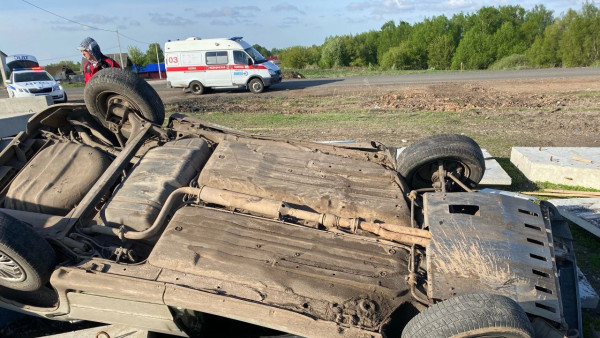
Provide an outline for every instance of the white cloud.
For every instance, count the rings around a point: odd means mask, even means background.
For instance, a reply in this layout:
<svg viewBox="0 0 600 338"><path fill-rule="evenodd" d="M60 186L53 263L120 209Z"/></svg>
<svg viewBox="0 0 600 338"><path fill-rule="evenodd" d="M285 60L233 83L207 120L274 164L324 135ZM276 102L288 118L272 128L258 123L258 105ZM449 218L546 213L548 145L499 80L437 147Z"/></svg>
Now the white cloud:
<svg viewBox="0 0 600 338"><path fill-rule="evenodd" d="M260 11L260 8L256 6L242 6L234 8L230 7L226 7L219 9L215 9L211 11L207 12L200 12L195 15L201 17L228 17L232 18L237 17L241 17L254 16L254 13Z"/></svg>
<svg viewBox="0 0 600 338"><path fill-rule="evenodd" d="M304 15L306 14L305 12L299 9L295 6L288 3L283 3L272 7L272 10L277 12L282 11L288 11L297 12Z"/></svg>
<svg viewBox="0 0 600 338"><path fill-rule="evenodd" d="M180 16L175 16L172 14L168 13L164 15L160 14L150 14L150 21L158 25L165 26L183 26L193 24L194 22L188 19L184 18Z"/></svg>
<svg viewBox="0 0 600 338"><path fill-rule="evenodd" d="M369 0L371 1L356 2L350 3L346 8L351 11L365 11L370 10L371 15L380 16L388 14L394 14L401 13L407 10L414 9L414 5L408 1L394 0Z"/></svg>

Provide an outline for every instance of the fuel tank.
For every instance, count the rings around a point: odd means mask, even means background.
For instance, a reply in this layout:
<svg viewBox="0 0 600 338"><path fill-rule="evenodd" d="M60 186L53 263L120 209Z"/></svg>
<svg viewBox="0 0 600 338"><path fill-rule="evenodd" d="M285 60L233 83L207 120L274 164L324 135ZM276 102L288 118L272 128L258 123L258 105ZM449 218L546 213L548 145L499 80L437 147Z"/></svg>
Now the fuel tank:
<svg viewBox="0 0 600 338"><path fill-rule="evenodd" d="M119 227L123 225L129 230L143 231L150 227L171 192L180 187L187 186L200 170L210 155L210 150L205 140L197 138L169 142L162 146L151 149L143 157L133 168L121 186L117 188L112 197L101 211L100 216L105 225L113 227Z"/></svg>

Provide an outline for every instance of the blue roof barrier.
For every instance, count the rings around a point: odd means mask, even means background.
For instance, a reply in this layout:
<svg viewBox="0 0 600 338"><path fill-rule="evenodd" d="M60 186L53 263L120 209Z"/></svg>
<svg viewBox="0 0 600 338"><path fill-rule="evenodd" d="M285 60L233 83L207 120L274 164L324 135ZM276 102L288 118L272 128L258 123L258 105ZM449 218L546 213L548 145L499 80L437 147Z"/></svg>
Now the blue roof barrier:
<svg viewBox="0 0 600 338"><path fill-rule="evenodd" d="M139 72L138 72L136 67L137 66L133 65L132 70L137 73L142 73L158 72L158 64L154 63L150 64L148 64L140 68ZM160 63L160 71L165 72L165 65L164 63Z"/></svg>

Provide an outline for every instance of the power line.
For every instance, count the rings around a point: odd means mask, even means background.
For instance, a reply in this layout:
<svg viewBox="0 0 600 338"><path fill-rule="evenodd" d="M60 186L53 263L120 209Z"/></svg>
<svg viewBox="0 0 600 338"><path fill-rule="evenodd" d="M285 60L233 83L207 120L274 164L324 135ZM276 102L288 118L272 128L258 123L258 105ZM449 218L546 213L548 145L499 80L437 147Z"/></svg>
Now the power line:
<svg viewBox="0 0 600 338"><path fill-rule="evenodd" d="M73 55L65 56L50 58L42 59L38 59L38 61L50 61L60 59L73 58L77 57L81 57L81 54L77 54ZM112 47L106 48L102 48L103 51L108 51L118 49L118 46L114 46Z"/></svg>
<svg viewBox="0 0 600 338"><path fill-rule="evenodd" d="M147 44L149 45L152 43L137 40L128 36L125 35L121 33L119 33L121 36L136 42L141 43Z"/></svg>
<svg viewBox="0 0 600 338"><path fill-rule="evenodd" d="M122 34L119 34L118 30L110 30L97 27L88 25L65 17L40 7L26 0L20 0L29 5L46 12L52 15L60 18L70 22L76 24L86 27L102 31L116 33L117 35L117 40L119 40L119 35L136 42L144 44L151 45L152 43L141 41ZM121 57L120 44L119 42L119 57ZM53 58L51 59L44 59L47 60L53 60L59 58ZM122 57L120 62L123 63ZM158 50L157 52L157 59L158 57Z"/></svg>
<svg viewBox="0 0 600 338"><path fill-rule="evenodd" d="M90 28L103 31L110 32L116 32L113 30L109 30L96 27L84 24L67 18L47 10L36 5L25 0L21 0L21 1L41 10L58 17L73 23Z"/></svg>
<svg viewBox="0 0 600 338"><path fill-rule="evenodd" d="M73 23L86 27L98 30L109 32L118 32L115 30L109 30L92 26L78 22L79 21L72 20L55 13L40 7L26 0L20 0L23 2L50 14L58 17ZM117 33L122 36L124 36L123 37L136 42L146 44L148 45L153 44L148 42L138 40L134 38L128 36L121 33Z"/></svg>

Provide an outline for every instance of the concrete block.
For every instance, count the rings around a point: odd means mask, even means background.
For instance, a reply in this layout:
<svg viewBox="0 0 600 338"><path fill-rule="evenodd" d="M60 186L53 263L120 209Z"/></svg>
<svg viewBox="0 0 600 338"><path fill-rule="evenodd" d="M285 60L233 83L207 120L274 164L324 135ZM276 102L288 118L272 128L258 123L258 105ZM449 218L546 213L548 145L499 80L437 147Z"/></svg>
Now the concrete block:
<svg viewBox="0 0 600 338"><path fill-rule="evenodd" d="M9 99L0 99L0 116L14 114L23 114L27 113L34 114L39 112L45 109L54 103L51 96L36 96L34 97L13 98Z"/></svg>
<svg viewBox="0 0 600 338"><path fill-rule="evenodd" d="M571 199L552 199L548 201L556 206L561 215L574 223L590 232L600 238L600 198L573 198Z"/></svg>
<svg viewBox="0 0 600 338"><path fill-rule="evenodd" d="M511 162L531 181L547 182L566 185L586 187L596 189L600 189L600 148L594 147L543 147L538 148L520 147L513 147L511 153Z"/></svg>
<svg viewBox="0 0 600 338"><path fill-rule="evenodd" d="M596 292L590 284L581 270L577 267L578 279L578 284L580 296L581 304L581 308L587 309L591 309L595 310L598 306L600 298Z"/></svg>
<svg viewBox="0 0 600 338"><path fill-rule="evenodd" d="M49 96L38 96L36 97L17 98L7 99L0 99L0 137L13 136L26 129L27 122L32 115L46 109L49 106L53 104L53 99Z"/></svg>
<svg viewBox="0 0 600 338"><path fill-rule="evenodd" d="M484 156L486 169L485 168L484 176L478 186L508 186L512 184L512 180L510 176L506 173L495 159L484 149L481 150ZM406 147L402 147L397 149L396 154L396 158L398 158L400 154Z"/></svg>
<svg viewBox="0 0 600 338"><path fill-rule="evenodd" d="M481 149L485 159L485 165L486 167L483 178L479 184L481 186L490 186L494 185L499 186L510 186L512 183L512 178L507 174L496 160L484 149Z"/></svg>

